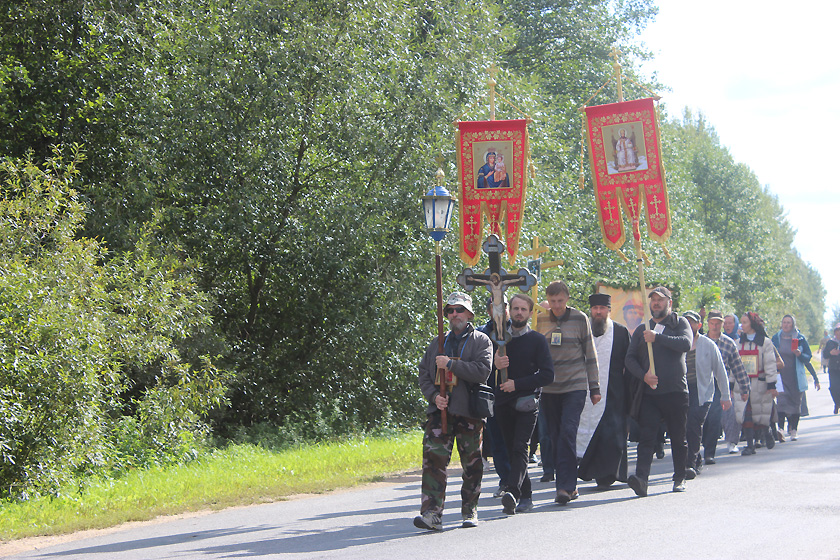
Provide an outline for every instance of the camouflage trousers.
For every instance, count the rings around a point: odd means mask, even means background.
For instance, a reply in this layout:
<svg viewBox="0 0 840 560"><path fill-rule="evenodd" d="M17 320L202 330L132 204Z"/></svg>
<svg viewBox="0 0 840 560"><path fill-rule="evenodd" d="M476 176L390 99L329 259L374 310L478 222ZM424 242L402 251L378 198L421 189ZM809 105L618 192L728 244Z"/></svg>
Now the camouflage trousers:
<svg viewBox="0 0 840 560"><path fill-rule="evenodd" d="M447 482L446 471L450 461L454 442L457 446L463 471L462 476L461 496L462 502L461 512L463 516L468 516L476 510L480 494L483 471L482 453L483 421L449 414L447 418L448 430L444 435L441 429L441 417L438 412L429 416L424 429L423 450L421 515L429 512L442 516Z"/></svg>

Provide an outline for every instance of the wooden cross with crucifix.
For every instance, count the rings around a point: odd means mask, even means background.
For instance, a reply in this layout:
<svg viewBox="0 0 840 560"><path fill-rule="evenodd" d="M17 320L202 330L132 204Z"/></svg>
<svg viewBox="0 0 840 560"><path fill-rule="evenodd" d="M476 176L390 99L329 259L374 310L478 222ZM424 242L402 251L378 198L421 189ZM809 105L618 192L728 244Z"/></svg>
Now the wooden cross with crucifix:
<svg viewBox="0 0 840 560"><path fill-rule="evenodd" d="M491 234L485 240L481 249L488 255L490 267L482 274L475 274L471 268L465 268L456 279L457 283L463 287L465 291L470 292L478 285L484 285L492 296L492 316L494 323L494 331L490 337L500 347L500 353L504 356L504 346L510 339L510 335L507 331L504 310L504 292L508 286L518 286L522 292L526 292L537 283L536 277L526 268L520 268L516 274L508 274L501 266L501 255L505 252L505 247L495 234ZM507 380L507 372L506 368L500 371L502 383Z"/></svg>

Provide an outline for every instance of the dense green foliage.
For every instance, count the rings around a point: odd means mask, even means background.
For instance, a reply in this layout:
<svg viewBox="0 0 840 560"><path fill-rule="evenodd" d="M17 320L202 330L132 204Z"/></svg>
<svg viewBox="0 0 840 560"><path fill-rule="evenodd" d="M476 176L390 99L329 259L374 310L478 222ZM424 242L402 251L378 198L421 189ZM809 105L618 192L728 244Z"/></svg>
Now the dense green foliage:
<svg viewBox="0 0 840 560"><path fill-rule="evenodd" d="M602 246L590 189L579 191L580 105L612 74L607 51L619 43L627 60L644 55L632 40L655 12L650 0L431 0L147 0L30 0L5 4L0 15L0 150L13 170L50 160L54 146L80 145L89 159L72 167L76 195L43 195L41 206L60 206L71 221L62 225L61 242L8 246L2 280L4 313L11 356L25 346L40 356L45 383L81 383L64 401L58 388L29 403L17 393L4 393L1 450L18 444L17 421L63 403L71 413L52 415L58 434L68 423L101 431L77 446L67 440L44 457L75 456L64 475L121 457L182 457L210 420L217 436L240 437L243 432L274 433L281 443L417 422L422 406L414 379L417 358L434 330L432 245L421 228L418 197L429 188L441 153L450 186L455 174L451 123L485 92L490 63L500 64L499 92L534 118L530 138L538 176L530 185L523 238L537 234L566 265L545 275L567 279L580 306L599 279L633 284L636 270ZM647 279L681 287L683 309L704 303L730 310L758 309L773 324L792 310L809 338L820 330L824 293L819 276L791 248L793 234L775 197L762 190L747 166L735 162L702 118L663 116L663 149L674 215L673 259L663 260L657 246L645 246L654 261ZM64 340L87 342L49 346L24 319L38 309ZM454 289L458 270L455 234L444 240L445 290ZM5 454L0 479L10 494L31 484ZM31 226L17 214L7 221L18 233ZM42 291L27 286L53 286L61 278L64 291ZM609 87L593 103L616 101ZM481 104L465 118L487 118ZM43 258L40 270L21 263ZM18 193L8 190L3 195L13 204ZM3 361L4 376L17 368ZM69 319L89 316L82 327Z"/></svg>
<svg viewBox="0 0 840 560"><path fill-rule="evenodd" d="M28 159L7 160L0 165L0 318L0 496L26 496L33 492L55 490L74 475L144 466L161 461L181 460L196 455L208 426L200 419L224 398L225 378L205 357L191 355L192 349L178 350L181 342L211 326L205 298L196 288L188 262L180 262L146 239L138 239L134 250L105 258L103 244L78 235L85 211L73 186L83 159L77 152L67 161L57 154L40 167Z"/></svg>

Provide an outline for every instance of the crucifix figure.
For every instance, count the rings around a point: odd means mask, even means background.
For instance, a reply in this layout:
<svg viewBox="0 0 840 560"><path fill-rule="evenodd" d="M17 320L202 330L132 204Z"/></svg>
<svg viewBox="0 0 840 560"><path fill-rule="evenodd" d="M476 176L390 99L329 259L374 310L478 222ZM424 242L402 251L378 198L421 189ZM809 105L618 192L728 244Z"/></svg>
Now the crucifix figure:
<svg viewBox="0 0 840 560"><path fill-rule="evenodd" d="M537 283L536 277L525 268L520 268L517 274L508 274L501 266L501 256L505 250L505 246L495 235L491 234L485 240L481 249L488 255L490 266L483 274L475 274L471 268L465 268L455 281L468 292L472 291L477 285L485 285L492 296L492 316L494 323L494 332L491 338L499 345L500 351L504 356L504 347L510 336L505 327L504 300L504 292L508 286L519 286L521 291L526 292ZM505 369L500 371L502 377L501 382L507 381L507 371Z"/></svg>

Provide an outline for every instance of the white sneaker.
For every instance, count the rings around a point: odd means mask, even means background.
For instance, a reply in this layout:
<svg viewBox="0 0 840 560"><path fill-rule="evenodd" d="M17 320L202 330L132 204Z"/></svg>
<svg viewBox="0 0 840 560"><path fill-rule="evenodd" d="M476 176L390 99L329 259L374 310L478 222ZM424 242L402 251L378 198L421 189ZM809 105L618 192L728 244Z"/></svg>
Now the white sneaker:
<svg viewBox="0 0 840 560"><path fill-rule="evenodd" d="M739 452L740 451L738 445L728 441L727 445L728 453L731 454L735 454Z"/></svg>
<svg viewBox="0 0 840 560"><path fill-rule="evenodd" d="M462 517L462 528L472 528L477 527L478 523L478 518L477 511L474 511L470 514Z"/></svg>
<svg viewBox="0 0 840 560"><path fill-rule="evenodd" d="M798 438L797 431L798 430L794 429L789 431L791 441L797 441Z"/></svg>

